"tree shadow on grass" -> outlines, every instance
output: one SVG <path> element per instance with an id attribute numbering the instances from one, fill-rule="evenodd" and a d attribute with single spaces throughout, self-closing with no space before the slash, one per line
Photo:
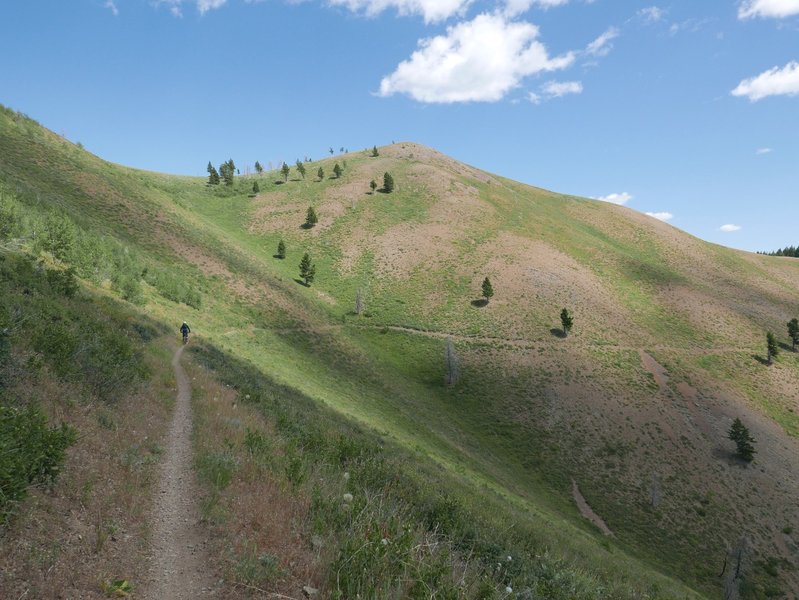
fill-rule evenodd
<path id="1" fill-rule="evenodd" d="M 562 330 L 564 329 L 557 328 L 553 328 L 551 329 L 550 330 L 550 334 L 555 337 L 557 337 L 563 339 L 567 337 L 567 334 Z"/>
<path id="2" fill-rule="evenodd" d="M 791 345 L 783 342 L 778 342 L 778 346 L 784 351 L 793 353 L 794 351 Z"/>
<path id="3" fill-rule="evenodd" d="M 756 354 L 752 354 L 752 358 L 753 358 L 758 362 L 763 365 L 770 366 L 770 365 L 769 361 L 765 358 L 761 356 Z"/>
<path id="4" fill-rule="evenodd" d="M 304 223 L 300 225 L 301 230 L 302 229 L 306 229 L 307 230 L 311 229 L 316 225 L 314 224 Z"/>
<path id="5" fill-rule="evenodd" d="M 298 278 L 294 278 L 294 281 L 299 284 L 305 287 L 309 288 L 311 287 L 310 284 L 305 284 L 307 283 L 303 280 Z"/>
<path id="6" fill-rule="evenodd" d="M 274 183 L 276 185 L 284 185 L 286 182 L 282 180 L 275 180 Z"/>
<path id="7" fill-rule="evenodd" d="M 283 260 L 285 259 L 285 256 L 281 256 L 277 254 L 272 255 L 273 258 Z"/>
<path id="8" fill-rule="evenodd" d="M 471 301 L 471 306 L 479 308 L 484 307 L 488 305 L 488 300 L 484 298 L 479 298 L 481 299 L 476 299 Z"/>

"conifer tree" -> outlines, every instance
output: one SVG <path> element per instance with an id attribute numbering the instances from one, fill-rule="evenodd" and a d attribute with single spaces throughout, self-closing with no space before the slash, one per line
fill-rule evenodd
<path id="1" fill-rule="evenodd" d="M 305 253 L 302 258 L 299 266 L 300 278 L 304 281 L 306 286 L 310 286 L 314 279 L 316 270 L 315 264 L 312 264 L 311 259 L 308 253 Z"/>
<path id="2" fill-rule="evenodd" d="M 777 356 L 779 352 L 779 348 L 777 343 L 776 338 L 773 333 L 769 331 L 766 336 L 767 350 L 767 361 L 770 366 L 773 362 L 773 358 Z"/>
<path id="3" fill-rule="evenodd" d="M 386 193 L 391 193 L 394 188 L 394 181 L 392 176 L 387 172 L 384 174 L 384 178 L 382 191 Z"/>
<path id="4" fill-rule="evenodd" d="M 370 181 L 370 188 L 373 195 L 377 187 L 377 184 L 375 180 L 374 179 Z"/>
<path id="5" fill-rule="evenodd" d="M 253 184 L 252 190 L 253 194 L 258 194 L 260 191 L 259 185 L 257 181 L 256 180 Z"/>
<path id="6" fill-rule="evenodd" d="M 209 175 L 208 180 L 208 185 L 219 185 L 220 181 L 220 177 L 218 172 L 214 166 L 209 162 L 207 166 L 207 171 Z"/>
<path id="7" fill-rule="evenodd" d="M 278 244 L 276 256 L 280 259 L 284 259 L 286 255 L 286 247 L 284 241 L 281 239 Z"/>
<path id="8" fill-rule="evenodd" d="M 312 228 L 318 221 L 318 217 L 316 212 L 313 206 L 309 206 L 306 215 L 305 228 Z"/>
<path id="9" fill-rule="evenodd" d="M 489 278 L 486 276 L 482 283 L 482 295 L 485 300 L 485 305 L 489 302 L 491 297 L 495 294 L 491 283 Z"/>
<path id="10" fill-rule="evenodd" d="M 374 157 L 378 157 L 379 155 L 378 149 L 377 149 L 375 145 L 372 150 L 372 152 L 371 156 Z"/>
<path id="11" fill-rule="evenodd" d="M 318 168 L 317 175 L 320 181 L 322 181 L 324 178 L 324 170 L 321 166 Z"/>
<path id="12" fill-rule="evenodd" d="M 262 174 L 264 170 L 262 165 L 261 165 L 259 161 L 256 161 L 255 164 L 255 169 L 257 174 L 260 175 Z"/>
<path id="13" fill-rule="evenodd" d="M 284 182 L 288 182 L 287 181 L 290 171 L 290 167 L 284 162 L 282 165 L 281 170 L 282 175 L 283 174 L 284 178 Z"/>
<path id="14" fill-rule="evenodd" d="M 560 315 L 560 318 L 564 335 L 564 337 L 568 335 L 572 327 L 573 323 L 573 317 L 566 308 L 563 308 Z"/>
<path id="15" fill-rule="evenodd" d="M 331 146 L 329 149 L 329 152 L 331 156 L 334 154 L 334 150 Z"/>
<path id="16" fill-rule="evenodd" d="M 740 418 L 736 418 L 728 433 L 728 437 L 736 443 L 736 452 L 739 457 L 747 462 L 752 462 L 755 453 L 754 442 L 755 442 L 748 429 L 742 422 Z"/>
<path id="17" fill-rule="evenodd" d="M 799 343 L 799 321 L 797 318 L 793 318 L 787 323 L 788 333 L 790 338 L 792 342 L 792 349 L 795 353 L 797 343 Z"/>
<path id="18" fill-rule="evenodd" d="M 219 169 L 219 173 L 227 186 L 233 186 L 234 176 L 236 171 L 234 163 L 232 159 L 230 159 L 221 165 Z"/>
<path id="19" fill-rule="evenodd" d="M 305 178 L 306 170 L 306 168 L 302 162 L 298 159 L 296 162 L 296 168 L 297 170 L 300 174 L 303 180 Z"/>
<path id="20" fill-rule="evenodd" d="M 342 173 L 342 169 L 338 163 L 339 162 L 336 162 L 333 169 L 334 174 L 336 178 L 340 178 L 340 177 Z"/>

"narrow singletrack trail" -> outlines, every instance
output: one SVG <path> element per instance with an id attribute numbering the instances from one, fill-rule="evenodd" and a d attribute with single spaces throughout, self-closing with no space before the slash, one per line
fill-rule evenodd
<path id="1" fill-rule="evenodd" d="M 191 384 L 180 362 L 185 346 L 180 346 L 175 353 L 172 363 L 175 373 L 178 389 L 173 418 L 167 435 L 152 514 L 152 532 L 149 581 L 144 596 L 151 600 L 184 600 L 215 597 L 215 579 L 211 571 L 206 547 L 207 539 L 200 522 L 199 508 L 196 502 L 199 496 L 193 468 L 191 435 L 192 429 Z"/>

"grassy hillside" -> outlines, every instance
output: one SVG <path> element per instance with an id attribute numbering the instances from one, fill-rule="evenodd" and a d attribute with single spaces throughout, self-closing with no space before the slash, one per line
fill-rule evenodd
<path id="1" fill-rule="evenodd" d="M 80 276 L 95 285 L 111 287 L 164 324 L 186 319 L 204 340 L 244 367 L 229 370 L 247 381 L 258 377 L 308 409 L 280 417 L 301 423 L 358 423 L 392 457 L 401 457 L 397 473 L 421 471 L 422 488 L 437 480 L 482 528 L 484 564 L 507 553 L 499 531 L 515 531 L 525 569 L 503 577 L 519 593 L 543 577 L 532 565 L 551 565 L 578 589 L 579 573 L 591 574 L 581 584 L 584 595 L 675 597 L 718 594 L 726 582 L 719 575 L 728 555 L 746 546 L 745 580 L 737 581 L 745 598 L 796 593 L 799 583 L 792 561 L 795 554 L 799 366 L 795 355 L 784 351 L 771 368 L 763 364 L 766 329 L 784 337 L 785 323 L 798 314 L 799 264 L 788 258 L 758 256 L 714 246 L 626 208 L 561 195 L 522 185 L 466 166 L 410 142 L 382 148 L 378 158 L 365 151 L 311 163 L 303 180 L 294 168 L 287 182 L 276 172 L 237 178 L 233 187 L 208 188 L 203 179 L 145 173 L 105 163 L 14 112 L 0 115 L 0 177 L 7 215 L 16 211 L 46 224 L 2 234 L 17 245 L 78 263 Z M 748 467 L 736 461 L 725 433 L 736 415 L 744 420 L 757 440 L 756 461 Z M 462 374 L 456 386 L 444 386 L 444 339 L 452 338 Z M 58 249 L 64 221 L 91 234 L 96 244 Z M 581 515 L 574 493 L 576 487 L 614 535 L 607 537 Z M 297 282 L 299 257 L 309 251 L 318 270 L 310 289 Z M 369 181 L 391 172 L 397 187 L 391 194 L 370 193 Z M 565 305 L 576 315 L 572 335 L 560 337 L 558 315 Z M 477 302 L 482 278 L 489 276 L 497 293 L 486 307 Z M 301 228 L 309 205 L 319 213 L 318 225 Z M 365 297 L 366 313 L 353 314 L 357 290 Z M 285 261 L 273 257 L 281 238 L 289 249 Z M 336 161 L 344 168 L 341 178 L 330 178 Z M 413 495 L 402 500 L 412 507 L 424 502 Z M 244 393 L 246 383 L 229 380 Z M 256 179 L 261 193 L 250 193 Z"/>

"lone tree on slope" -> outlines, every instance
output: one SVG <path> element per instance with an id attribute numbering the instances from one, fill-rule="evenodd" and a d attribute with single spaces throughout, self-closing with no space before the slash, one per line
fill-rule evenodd
<path id="1" fill-rule="evenodd" d="M 302 178 L 303 179 L 305 178 L 306 170 L 306 168 L 302 162 L 298 159 L 296 162 L 296 167 Z"/>
<path id="2" fill-rule="evenodd" d="M 286 256 L 286 247 L 284 242 L 281 238 L 277 246 L 277 251 L 276 256 L 280 259 L 284 259 Z"/>
<path id="3" fill-rule="evenodd" d="M 387 193 L 391 193 L 394 189 L 394 182 L 393 177 L 387 171 L 384 175 L 382 192 Z"/>
<path id="4" fill-rule="evenodd" d="M 728 437 L 736 443 L 736 453 L 739 457 L 747 462 L 752 462 L 755 453 L 754 444 L 755 441 L 750 434 L 749 430 L 742 422 L 740 418 L 736 418 L 728 433 Z"/>
<path id="5" fill-rule="evenodd" d="M 773 362 L 773 358 L 779 354 L 779 348 L 775 337 L 773 333 L 769 331 L 766 336 L 767 350 L 767 362 L 770 366 Z"/>
<path id="6" fill-rule="evenodd" d="M 320 181 L 322 181 L 324 178 L 324 170 L 321 166 L 318 168 L 317 175 Z"/>
<path id="7" fill-rule="evenodd" d="M 299 266 L 300 278 L 304 281 L 306 286 L 310 287 L 310 285 L 314 280 L 316 271 L 315 264 L 312 264 L 309 254 L 305 253 L 302 258 Z"/>
<path id="8" fill-rule="evenodd" d="M 252 193 L 254 194 L 258 194 L 260 191 L 259 185 L 257 181 L 255 181 L 254 183 L 253 181 Z"/>
<path id="9" fill-rule="evenodd" d="M 799 321 L 796 317 L 787 323 L 788 334 L 792 342 L 792 349 L 795 353 L 797 343 L 799 343 Z"/>
<path id="10" fill-rule="evenodd" d="M 305 228 L 313 228 L 318 221 L 318 216 L 315 210 L 312 206 L 309 206 L 306 215 Z"/>
<path id="11" fill-rule="evenodd" d="M 377 187 L 377 184 L 375 180 L 371 180 L 369 185 L 370 185 L 371 192 L 373 195 Z"/>
<path id="12" fill-rule="evenodd" d="M 333 168 L 333 172 L 336 178 L 339 179 L 343 171 L 341 167 L 338 162 L 336 162 Z"/>
<path id="13" fill-rule="evenodd" d="M 377 149 L 375 145 L 372 150 L 371 156 L 374 157 L 378 157 L 379 155 L 378 149 Z"/>
<path id="14" fill-rule="evenodd" d="M 284 178 L 284 182 L 288 182 L 287 181 L 290 171 L 290 167 L 284 162 L 282 165 L 281 170 L 282 175 L 283 174 Z"/>
<path id="15" fill-rule="evenodd" d="M 481 289 L 483 298 L 485 299 L 485 305 L 489 302 L 491 297 L 495 294 L 491 283 L 489 278 L 485 277 L 482 283 L 482 287 Z"/>
<path id="16" fill-rule="evenodd" d="M 568 336 L 569 333 L 573 325 L 573 317 L 566 308 L 563 308 L 561 312 L 560 317 L 562 328 L 564 336 Z"/>
<path id="17" fill-rule="evenodd" d="M 259 161 L 256 161 L 255 164 L 255 169 L 257 174 L 260 175 L 262 174 L 264 170 L 262 165 L 261 165 Z"/>
<path id="18" fill-rule="evenodd" d="M 220 177 L 218 172 L 214 166 L 209 162 L 207 166 L 207 171 L 209 175 L 208 180 L 208 185 L 219 185 L 220 181 Z"/>
<path id="19" fill-rule="evenodd" d="M 362 288 L 358 288 L 356 292 L 355 303 L 354 311 L 356 315 L 360 315 L 364 313 L 365 307 L 365 303 L 364 294 Z"/>

